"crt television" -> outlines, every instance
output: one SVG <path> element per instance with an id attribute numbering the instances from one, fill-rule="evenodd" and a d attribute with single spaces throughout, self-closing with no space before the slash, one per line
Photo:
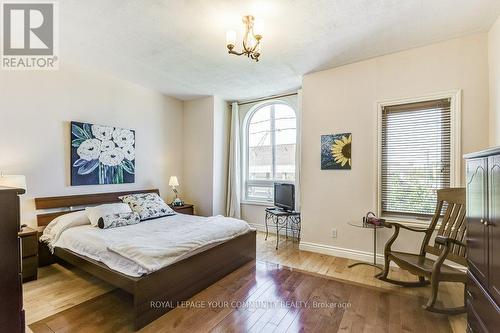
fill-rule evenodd
<path id="1" fill-rule="evenodd" d="M 277 207 L 286 211 L 294 211 L 295 207 L 295 187 L 293 184 L 283 183 L 274 183 L 274 205 Z"/>

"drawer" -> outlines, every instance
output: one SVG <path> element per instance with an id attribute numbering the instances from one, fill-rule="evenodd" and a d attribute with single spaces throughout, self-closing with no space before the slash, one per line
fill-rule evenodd
<path id="1" fill-rule="evenodd" d="M 488 332 L 481 320 L 478 314 L 476 313 L 470 300 L 467 300 L 467 332 L 470 333 L 486 333 Z"/>
<path id="2" fill-rule="evenodd" d="M 38 256 L 33 256 L 29 257 L 26 257 L 22 259 L 22 274 L 23 282 L 25 282 L 38 279 L 37 278 L 38 260 Z"/>
<path id="3" fill-rule="evenodd" d="M 468 271 L 467 293 L 466 291 L 467 305 L 468 323 L 473 332 L 495 332 L 496 328 L 500 327 L 500 312 L 498 307 L 491 298 L 472 275 Z"/>
<path id="4" fill-rule="evenodd" d="M 193 207 L 186 207 L 184 208 L 175 208 L 175 211 L 182 214 L 192 215 L 194 214 Z"/>
<path id="5" fill-rule="evenodd" d="M 23 258 L 28 257 L 34 256 L 38 254 L 38 242 L 37 235 L 29 235 L 31 236 L 21 237 L 22 255 Z"/>

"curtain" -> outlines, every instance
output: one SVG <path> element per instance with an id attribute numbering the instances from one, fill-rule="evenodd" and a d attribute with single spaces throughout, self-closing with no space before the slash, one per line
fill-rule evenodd
<path id="1" fill-rule="evenodd" d="M 239 129 L 240 125 L 239 118 L 239 108 L 237 102 L 232 102 L 230 138 L 229 151 L 229 160 L 227 188 L 226 213 L 227 217 L 241 218 L 241 204 L 240 165 L 240 133 Z"/>
<path id="2" fill-rule="evenodd" d="M 296 129 L 296 154 L 295 158 L 296 162 L 295 175 L 295 210 L 300 212 L 300 207 L 301 199 L 300 195 L 301 191 L 300 173 L 301 167 L 301 133 L 302 111 L 302 90 L 300 89 L 297 94 L 296 115 L 296 122 L 297 120 Z"/>

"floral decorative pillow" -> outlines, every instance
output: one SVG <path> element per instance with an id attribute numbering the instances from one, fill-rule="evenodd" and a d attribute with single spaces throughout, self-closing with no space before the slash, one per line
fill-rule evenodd
<path id="1" fill-rule="evenodd" d="M 130 208 L 135 212 L 139 214 L 141 220 L 145 220 L 169 215 L 173 215 L 176 213 L 155 193 L 142 193 L 138 194 L 133 194 L 120 197 L 123 202 L 129 204 Z"/>
<path id="2" fill-rule="evenodd" d="M 101 217 L 98 221 L 98 227 L 102 229 L 113 228 L 136 224 L 141 221 L 139 214 L 135 212 L 128 213 L 124 213 L 112 214 Z"/>
<path id="3" fill-rule="evenodd" d="M 114 203 L 110 204 L 104 204 L 93 207 L 87 207 L 85 210 L 87 214 L 88 218 L 93 226 L 97 226 L 99 218 L 107 215 L 127 213 L 131 213 L 132 211 L 129 205 L 122 203 Z"/>

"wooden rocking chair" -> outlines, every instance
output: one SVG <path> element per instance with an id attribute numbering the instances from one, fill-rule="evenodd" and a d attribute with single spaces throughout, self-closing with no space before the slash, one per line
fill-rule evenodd
<path id="1" fill-rule="evenodd" d="M 438 291 L 439 282 L 457 282 L 466 283 L 466 273 L 443 263 L 447 260 L 466 266 L 466 246 L 465 241 L 466 227 L 465 188 L 450 188 L 437 191 L 438 202 L 434 215 L 428 228 L 424 229 L 413 228 L 397 223 L 386 222 L 387 226 L 395 228 L 393 236 L 386 243 L 384 252 L 385 262 L 384 270 L 377 277 L 384 281 L 407 287 L 419 287 L 431 284 L 431 295 L 428 301 L 423 307 L 428 311 L 446 314 L 457 314 L 465 312 L 465 306 L 454 308 L 435 308 Z M 425 234 L 422 243 L 419 254 L 392 251 L 391 247 L 398 236 L 400 229 L 404 229 Z M 390 260 L 395 262 L 398 266 L 418 276 L 420 281 L 412 282 L 399 281 L 388 278 Z M 448 203 L 447 208 L 437 232 L 433 245 L 429 244 L 438 223 L 444 202 Z M 437 256 L 436 260 L 425 257 L 427 253 Z"/>

